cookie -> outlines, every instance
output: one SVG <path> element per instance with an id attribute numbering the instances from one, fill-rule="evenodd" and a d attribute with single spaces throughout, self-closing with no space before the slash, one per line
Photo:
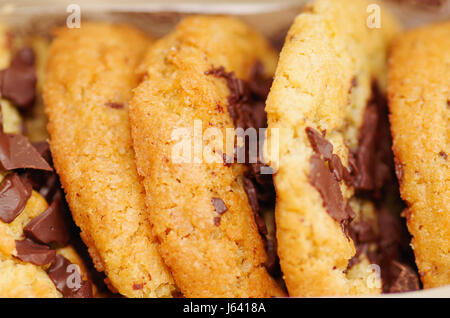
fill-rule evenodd
<path id="1" fill-rule="evenodd" d="M 400 181 L 401 195 L 408 205 L 406 212 L 408 228 L 413 238 L 411 244 L 414 250 L 416 261 L 424 287 L 429 288 L 450 284 L 450 175 L 449 160 L 450 146 L 449 142 L 450 128 L 450 22 L 443 22 L 407 32 L 395 41 L 390 59 L 388 94 L 393 145 L 396 161 L 397 174 Z"/>
<path id="2" fill-rule="evenodd" d="M 381 193 L 391 177 L 391 165 L 386 109 L 382 96 L 385 90 L 388 46 L 400 28 L 389 13 L 381 6 L 381 28 L 370 28 L 367 23 L 369 2 L 361 0 L 317 0 L 306 6 L 290 28 L 281 52 L 273 83 L 266 104 L 269 137 L 278 132 L 278 152 L 266 152 L 266 159 L 275 171 L 274 180 L 277 196 L 275 213 L 277 230 L 278 253 L 283 274 L 290 296 L 315 296 L 375 294 L 390 288 L 402 289 L 398 273 L 381 287 L 380 272 L 393 266 L 392 259 L 397 259 L 398 249 L 396 244 L 393 257 L 381 253 L 381 245 L 398 243 L 383 230 L 396 227 L 392 210 L 382 213 L 379 199 L 373 201 L 365 198 Z M 415 277 L 408 277 L 413 289 Z M 386 221 L 389 226 L 379 226 Z"/>
<path id="3" fill-rule="evenodd" d="M 267 259 L 262 238 L 259 233 L 249 200 L 255 199 L 254 191 L 248 197 L 244 188 L 246 165 L 229 161 L 234 153 L 219 146 L 227 127 L 232 130 L 246 121 L 244 117 L 255 110 L 255 105 L 242 95 L 248 88 L 252 71 L 264 69 L 264 78 L 271 78 L 276 62 L 276 53 L 260 35 L 236 19 L 217 16 L 193 16 L 185 19 L 171 33 L 154 44 L 146 57 L 142 82 L 135 90 L 130 105 L 130 116 L 133 140 L 138 169 L 145 187 L 149 218 L 156 236 L 160 253 L 171 272 L 177 285 L 186 297 L 258 297 L 281 296 L 283 292 L 269 275 L 265 266 Z M 177 157 L 177 146 L 194 137 L 193 127 L 200 124 L 200 132 L 205 134 L 208 127 L 216 128 L 222 136 L 200 141 L 200 149 L 203 153 L 203 158 L 195 154 L 190 142 L 186 144 L 188 149 Z M 177 135 L 178 128 L 185 129 L 186 135 Z M 263 110 L 263 102 L 258 109 Z"/>
<path id="4" fill-rule="evenodd" d="M 65 208 L 57 182 L 56 175 L 49 164 L 50 158 L 46 143 L 31 143 L 28 138 L 22 135 L 22 118 L 15 106 L 17 96 L 33 96 L 35 89 L 34 85 L 36 76 L 34 61 L 35 54 L 31 48 L 22 48 L 14 53 L 11 45 L 1 41 L 5 34 L 0 27 L 0 55 L 5 58 L 0 68 L 1 117 L 0 130 L 0 264 L 0 297 L 78 297 L 94 297 L 98 291 L 92 283 L 89 270 L 73 244 L 74 238 L 70 225 L 70 214 Z M 32 97 L 31 104 L 26 107 L 32 107 Z M 24 91 L 28 87 L 28 92 Z"/>
<path id="5" fill-rule="evenodd" d="M 147 36 L 132 27 L 99 23 L 84 23 L 80 29 L 57 29 L 50 49 L 44 91 L 45 107 L 49 122 L 50 145 L 55 167 L 60 177 L 74 220 L 81 229 L 81 237 L 88 247 L 97 270 L 105 272 L 112 289 L 127 297 L 171 297 L 176 290 L 174 283 L 158 252 L 147 217 L 144 199 L 144 190 L 139 181 L 134 159 L 128 117 L 128 101 L 139 78 L 134 71 L 152 41 Z"/>

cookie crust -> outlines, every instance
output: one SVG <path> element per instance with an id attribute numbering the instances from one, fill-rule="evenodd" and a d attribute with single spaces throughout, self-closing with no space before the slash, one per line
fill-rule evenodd
<path id="1" fill-rule="evenodd" d="M 280 57 L 272 87 L 266 103 L 269 128 L 279 128 L 279 159 L 268 156 L 273 168 L 278 170 L 274 179 L 277 192 L 276 215 L 278 250 L 281 266 L 290 296 L 314 296 L 337 295 L 374 294 L 381 292 L 373 274 L 363 262 L 356 268 L 347 271 L 348 262 L 355 254 L 354 242 L 344 234 L 341 223 L 332 218 L 326 211 L 321 193 L 310 182 L 311 167 L 310 162 L 314 151 L 305 129 L 309 127 L 324 133 L 333 146 L 334 154 L 338 155 L 345 167 L 349 167 L 348 158 L 349 149 L 358 147 L 358 134 L 363 121 L 364 112 L 372 94 L 372 82 L 376 81 L 382 92 L 385 87 L 386 60 L 389 43 L 399 28 L 388 12 L 381 7 L 382 27 L 370 29 L 366 24 L 368 2 L 361 0 L 346 0 L 340 1 L 318 0 L 305 7 L 302 13 L 296 18 L 287 35 Z M 355 191 L 342 180 L 340 186 L 344 200 L 348 203 Z M 364 214 L 364 202 L 356 202 L 353 206 L 357 215 Z"/>
<path id="2" fill-rule="evenodd" d="M 146 59 L 146 79 L 135 89 L 130 108 L 132 131 L 139 174 L 143 177 L 150 220 L 158 238 L 160 252 L 171 271 L 177 284 L 186 297 L 266 297 L 283 295 L 282 291 L 268 274 L 264 266 L 266 256 L 243 185 L 243 164 L 225 165 L 221 163 L 175 163 L 172 159 L 172 149 L 175 142 L 170 136 L 174 128 L 185 127 L 191 132 L 195 119 L 201 120 L 204 130 L 210 126 L 220 128 L 225 137 L 225 127 L 233 127 L 226 105 L 230 92 L 224 79 L 205 74 L 212 69 L 223 66 L 227 72 L 234 71 L 238 78 L 247 79 L 251 68 L 256 61 L 261 61 L 269 77 L 275 68 L 276 54 L 262 37 L 236 19 L 225 17 L 207 17 L 195 16 L 184 19 L 171 34 L 156 42 Z M 215 221 L 219 216 L 218 209 L 221 213 L 219 222 Z M 226 205 L 226 212 L 221 201 Z"/>
<path id="3" fill-rule="evenodd" d="M 395 154 L 401 195 L 408 205 L 408 209 L 405 213 L 409 230 L 413 237 L 411 243 L 424 287 L 429 288 L 450 284 L 450 171 L 448 155 L 450 151 L 450 22 L 445 22 L 410 31 L 398 38 L 394 45 L 390 59 L 389 82 L 388 91 L 391 127 L 393 139 L 393 149 Z"/>
<path id="4" fill-rule="evenodd" d="M 134 72 L 151 42 L 147 36 L 132 27 L 99 23 L 84 23 L 81 29 L 56 29 L 55 38 L 51 46 L 44 91 L 46 110 L 49 120 L 48 128 L 53 159 L 75 221 L 82 231 L 81 235 L 88 248 L 97 269 L 105 272 L 114 288 L 123 295 L 130 297 L 171 297 L 175 289 L 174 283 L 157 250 L 147 217 L 144 199 L 144 190 L 140 183 L 135 164 L 128 118 L 128 101 L 131 96 L 131 90 L 138 84 L 138 75 Z"/>

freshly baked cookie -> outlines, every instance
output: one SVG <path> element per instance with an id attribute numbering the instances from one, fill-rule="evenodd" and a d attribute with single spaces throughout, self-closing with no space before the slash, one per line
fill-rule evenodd
<path id="1" fill-rule="evenodd" d="M 390 178 L 389 159 L 389 128 L 383 126 L 382 117 L 388 118 L 381 97 L 385 87 L 386 61 L 389 43 L 398 32 L 397 24 L 386 10 L 381 6 L 381 28 L 370 28 L 367 24 L 369 2 L 361 0 L 317 0 L 306 6 L 303 11 L 295 20 L 288 33 L 282 50 L 271 90 L 266 103 L 269 135 L 273 134 L 272 129 L 278 129 L 279 134 L 278 157 L 269 152 L 266 157 L 277 173 L 273 176 L 277 195 L 275 218 L 277 229 L 278 251 L 281 267 L 290 296 L 309 296 L 375 294 L 380 292 L 379 267 L 370 264 L 381 264 L 385 258 L 380 249 L 381 240 L 390 239 L 381 232 L 386 226 L 380 228 L 380 221 L 395 218 L 388 211 L 381 220 L 377 212 L 381 208 L 369 200 L 355 195 L 355 190 L 371 195 L 380 191 Z M 398 276 L 388 285 L 383 282 L 383 289 L 389 289 L 399 283 Z M 382 277 L 385 266 L 381 265 Z"/>
<path id="2" fill-rule="evenodd" d="M 57 29 L 50 50 L 44 92 L 45 105 L 49 120 L 50 145 L 56 170 L 60 176 L 74 220 L 81 229 L 81 235 L 88 248 L 97 270 L 105 272 L 112 289 L 128 297 L 171 297 L 176 288 L 157 250 L 147 218 L 144 197 L 144 190 L 139 181 L 134 159 L 128 119 L 128 101 L 138 80 L 135 69 L 152 41 L 141 32 L 131 27 L 98 23 L 84 23 L 80 29 Z"/>
<path id="3" fill-rule="evenodd" d="M 408 228 L 413 237 L 412 244 L 417 264 L 424 287 L 427 288 L 450 284 L 450 172 L 448 156 L 450 149 L 450 21 L 407 32 L 395 41 L 390 60 L 388 94 L 393 145 L 396 161 L 396 170 L 400 185 L 401 195 L 408 205 L 406 212 Z"/>
<path id="4" fill-rule="evenodd" d="M 0 297 L 91 297 L 97 295 L 97 289 L 91 284 L 90 273 L 73 245 L 73 239 L 69 221 L 69 212 L 65 209 L 58 186 L 56 175 L 47 161 L 50 161 L 49 153 L 45 143 L 31 144 L 28 138 L 22 135 L 22 118 L 15 107 L 17 96 L 33 96 L 35 89 L 34 85 L 36 76 L 34 61 L 34 52 L 29 48 L 23 48 L 13 53 L 9 40 L 7 46 L 2 40 L 5 36 L 4 29 L 0 27 L 0 55 L 2 59 L 0 75 L 1 113 L 0 134 L 0 249 Z M 33 107 L 32 103 L 26 106 Z"/>
<path id="5" fill-rule="evenodd" d="M 130 118 L 139 174 L 143 177 L 150 220 L 157 238 L 160 253 L 185 297 L 266 297 L 283 295 L 282 291 L 268 273 L 265 266 L 267 258 L 249 201 L 255 203 L 256 193 L 252 190 L 247 197 L 244 187 L 248 180 L 244 176 L 247 167 L 242 164 L 231 163 L 232 151 L 219 146 L 226 135 L 225 128 L 243 127 L 246 121 L 244 117 L 256 110 L 246 94 L 252 70 L 264 68 L 264 78 L 272 77 L 276 62 L 276 53 L 260 35 L 236 19 L 216 16 L 211 17 L 191 16 L 182 21 L 171 34 L 157 41 L 151 48 L 144 64 L 144 80 L 135 90 L 130 105 Z M 200 139 L 200 158 L 197 146 L 191 147 L 194 136 L 194 126 L 199 127 L 199 133 L 207 134 L 207 128 L 217 128 L 221 137 Z M 187 148 L 177 158 L 176 146 L 186 142 Z M 177 128 L 183 129 L 187 134 L 177 135 Z"/>

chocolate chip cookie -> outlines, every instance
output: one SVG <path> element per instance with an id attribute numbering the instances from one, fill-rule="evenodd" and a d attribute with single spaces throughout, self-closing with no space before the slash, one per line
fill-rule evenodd
<path id="1" fill-rule="evenodd" d="M 264 113 L 264 103 L 258 95 L 264 81 L 272 76 L 276 62 L 276 54 L 265 39 L 240 21 L 229 17 L 209 16 L 191 16 L 182 21 L 173 32 L 158 41 L 152 46 L 144 64 L 143 81 L 135 90 L 130 105 L 130 117 L 138 170 L 143 179 L 150 221 L 157 239 L 159 251 L 185 297 L 262 297 L 279 296 L 284 294 L 269 274 L 266 266 L 267 258 L 262 237 L 256 222 L 261 223 L 261 216 L 257 214 L 257 194 L 247 166 L 232 160 L 234 156 L 233 149 L 225 149 L 219 145 L 226 134 L 226 128 L 256 126 Z M 201 140 L 200 151 L 213 160 L 202 159 L 188 141 L 186 151 L 179 156 L 187 160 L 178 160 L 173 151 L 183 136 L 175 134 L 178 128 L 186 130 L 185 139 L 195 138 L 193 131 L 196 124 L 201 125 L 200 132 L 204 134 L 209 127 L 218 129 L 220 137 Z M 256 73 L 261 80 L 260 84 L 250 80 Z"/>
<path id="2" fill-rule="evenodd" d="M 450 145 L 449 141 L 450 129 L 450 21 L 409 31 L 403 35 L 395 42 L 390 59 L 389 83 L 388 90 L 391 126 L 393 139 L 393 145 L 396 161 L 396 170 L 400 183 L 401 196 L 407 203 L 408 207 L 405 213 L 409 230 L 413 237 L 411 242 L 422 281 L 425 288 L 440 286 L 450 284 L 450 172 L 449 163 Z"/>
<path id="3" fill-rule="evenodd" d="M 111 289 L 127 297 L 171 297 L 176 288 L 171 277 L 158 252 L 147 217 L 144 199 L 144 189 L 141 185 L 136 169 L 128 119 L 128 101 L 131 96 L 131 90 L 137 85 L 139 77 L 134 71 L 152 41 L 148 37 L 133 27 L 103 23 L 84 23 L 80 29 L 57 29 L 50 49 L 44 94 L 45 105 L 49 120 L 50 145 L 56 170 L 60 176 L 74 220 L 81 229 L 81 235 L 88 248 L 97 270 L 106 272 Z"/>
<path id="4" fill-rule="evenodd" d="M 386 104 L 383 98 L 385 87 L 389 44 L 398 33 L 399 27 L 391 15 L 381 6 L 381 28 L 371 27 L 367 24 L 369 2 L 361 0 L 317 0 L 306 6 L 303 11 L 295 20 L 286 37 L 266 106 L 269 134 L 273 134 L 272 128 L 279 130 L 279 150 L 278 157 L 268 152 L 267 159 L 275 171 L 274 181 L 277 192 L 276 219 L 278 246 L 281 267 L 290 296 L 310 296 L 376 294 L 383 290 L 408 290 L 418 288 L 417 277 L 408 277 L 409 286 L 399 285 L 407 279 L 398 276 L 399 270 L 393 275 L 395 260 L 405 271 L 403 275 L 409 274 L 409 267 L 399 261 L 400 247 L 395 235 L 398 219 L 391 206 L 383 206 L 385 187 L 392 182 L 393 167 Z M 383 253 L 383 245 L 389 246 L 390 253 Z M 393 232 L 385 232 L 391 227 Z"/>

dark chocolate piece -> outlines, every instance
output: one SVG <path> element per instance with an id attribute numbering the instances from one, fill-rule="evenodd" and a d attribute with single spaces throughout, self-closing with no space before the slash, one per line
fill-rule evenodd
<path id="1" fill-rule="evenodd" d="M 259 231 L 262 235 L 267 235 L 268 231 L 264 220 L 261 214 L 260 208 L 257 196 L 257 192 L 255 187 L 253 183 L 248 177 L 244 177 L 243 181 L 245 190 L 248 198 L 248 200 L 254 216 L 255 222 Z"/>
<path id="2" fill-rule="evenodd" d="M 264 77 L 263 65 L 259 62 L 256 62 L 250 72 L 249 80 L 245 81 L 237 78 L 234 72 L 226 72 L 224 67 L 214 68 L 204 73 L 207 75 L 212 75 L 216 77 L 221 77 L 225 79 L 230 92 L 227 103 L 227 108 L 229 115 L 233 122 L 235 127 L 240 127 L 246 129 L 251 127 L 256 129 L 266 127 L 267 125 L 267 117 L 264 109 L 265 101 L 271 85 L 272 79 Z"/>
<path id="3" fill-rule="evenodd" d="M 398 262 L 394 260 L 391 265 L 392 270 L 390 271 L 394 272 L 395 279 L 392 283 L 389 289 L 389 292 L 392 293 L 405 292 L 419 290 L 420 288 L 419 280 L 417 275 L 413 269 L 406 265 Z"/>
<path id="4" fill-rule="evenodd" d="M 339 157 L 333 153 L 333 145 L 321 134 L 316 130 L 308 126 L 305 131 L 315 153 L 311 156 L 310 161 L 311 168 L 309 178 L 311 183 L 319 192 L 323 200 L 324 207 L 332 218 L 341 223 L 344 233 L 348 236 L 348 226 L 350 222 L 354 217 L 354 213 L 350 206 L 345 203 L 338 181 L 343 179 L 350 183 L 352 179 L 348 170 L 343 166 Z"/>
<path id="5" fill-rule="evenodd" d="M 57 255 L 54 262 L 51 266 L 48 271 L 48 275 L 54 284 L 58 291 L 62 293 L 64 298 L 92 298 L 92 291 L 90 283 L 87 281 L 82 281 L 81 273 L 74 267 L 76 270 L 74 271 L 67 267 L 73 264 L 62 255 Z M 79 286 L 74 286 L 78 283 L 79 281 Z"/>
<path id="6" fill-rule="evenodd" d="M 69 229 L 68 230 L 65 218 L 60 207 L 60 200 L 54 200 L 46 211 L 33 219 L 27 224 L 23 230 L 26 237 L 45 244 L 57 243 L 60 246 L 66 246 L 70 239 Z"/>
<path id="7" fill-rule="evenodd" d="M 358 167 L 359 173 L 356 178 L 355 185 L 357 189 L 366 190 L 373 190 L 375 187 L 374 180 L 375 166 L 374 162 L 375 154 L 375 140 L 377 129 L 378 116 L 376 108 L 374 105 L 368 105 L 364 114 L 363 124 L 360 131 L 360 134 L 358 150 L 356 154 L 356 160 Z"/>
<path id="8" fill-rule="evenodd" d="M 447 159 L 448 156 L 446 152 L 442 151 L 440 151 L 439 154 L 444 160 L 448 160 Z"/>
<path id="9" fill-rule="evenodd" d="M 8 175 L 4 178 L 0 184 L 0 220 L 6 223 L 11 223 L 23 210 L 32 192 L 31 184 L 20 178 L 16 173 L 13 173 Z"/>
<path id="10" fill-rule="evenodd" d="M 337 221 L 340 222 L 354 218 L 354 212 L 346 207 L 339 184 L 329 170 L 324 160 L 315 152 L 310 159 L 310 166 L 311 166 L 309 178 L 311 183 L 319 192 L 323 200 L 323 203 L 330 216 Z"/>
<path id="11" fill-rule="evenodd" d="M 52 159 L 50 149 L 48 142 L 44 141 L 41 141 L 37 142 L 32 142 L 32 145 L 37 151 L 41 156 L 43 158 L 44 158 L 50 166 L 52 163 Z"/>
<path id="12" fill-rule="evenodd" d="M 280 273 L 278 273 L 279 267 L 279 259 L 277 253 L 276 246 L 276 242 L 272 239 L 267 239 L 266 244 L 266 249 L 267 259 L 264 265 L 269 273 L 272 275 L 276 275 Z"/>
<path id="13" fill-rule="evenodd" d="M 315 152 L 323 156 L 328 163 L 331 171 L 334 175 L 337 181 L 343 180 L 349 185 L 353 185 L 353 178 L 347 168 L 345 168 L 340 159 L 336 154 L 333 154 L 333 145 L 329 141 L 325 139 L 323 135 L 316 130 L 308 126 L 305 130 L 309 140 Z"/>
<path id="14" fill-rule="evenodd" d="M 337 181 L 339 182 L 343 179 L 345 181 L 347 185 L 353 185 L 353 178 L 348 169 L 344 167 L 340 159 L 336 154 L 332 154 L 331 160 L 329 162 L 328 161 L 330 170 L 332 171 Z"/>
<path id="15" fill-rule="evenodd" d="M 31 106 L 36 94 L 35 89 L 37 80 L 35 67 L 34 64 L 34 54 L 31 48 L 23 48 L 17 52 L 8 68 L 0 72 L 0 89 L 2 97 L 8 99 L 16 106 L 20 108 L 27 108 Z"/>
<path id="16" fill-rule="evenodd" d="M 379 193 L 383 186 L 393 182 L 392 174 L 393 166 L 392 141 L 388 118 L 387 102 L 384 96 L 380 92 L 375 81 L 372 85 L 372 96 L 368 103 L 364 113 L 363 122 L 360 132 L 358 144 L 358 148 L 355 153 L 356 164 L 358 168 L 358 173 L 355 179 L 355 188 L 359 191 L 371 191 L 372 195 L 379 196 Z"/>
<path id="17" fill-rule="evenodd" d="M 349 226 L 349 234 L 352 239 L 356 249 L 356 253 L 353 258 L 349 260 L 348 268 L 350 268 L 361 261 L 360 260 L 359 256 L 365 253 L 371 263 L 378 263 L 379 259 L 378 250 L 372 251 L 369 250 L 370 245 L 378 242 L 379 237 L 374 231 L 374 227 L 369 221 L 360 220 L 356 222 L 351 222 Z"/>
<path id="18" fill-rule="evenodd" d="M 25 262 L 31 263 L 40 266 L 52 263 L 55 258 L 56 254 L 55 250 L 51 250 L 48 246 L 44 245 L 38 244 L 29 239 L 26 239 L 21 241 L 17 240 L 15 242 L 17 254 L 17 258 Z"/>
<path id="19" fill-rule="evenodd" d="M 314 152 L 315 152 L 322 155 L 326 160 L 332 160 L 333 145 L 327 140 L 316 130 L 308 126 L 305 130 L 312 147 L 313 147 Z"/>
<path id="20" fill-rule="evenodd" d="M 121 103 L 111 102 L 107 102 L 106 101 L 105 106 L 115 109 L 120 109 L 124 108 L 124 105 Z"/>
<path id="21" fill-rule="evenodd" d="M 47 162 L 42 157 L 29 141 L 27 137 L 17 134 L 12 134 L 0 133 L 0 162 L 5 170 L 10 170 L 24 168 L 28 168 L 49 171 L 53 170 Z"/>

